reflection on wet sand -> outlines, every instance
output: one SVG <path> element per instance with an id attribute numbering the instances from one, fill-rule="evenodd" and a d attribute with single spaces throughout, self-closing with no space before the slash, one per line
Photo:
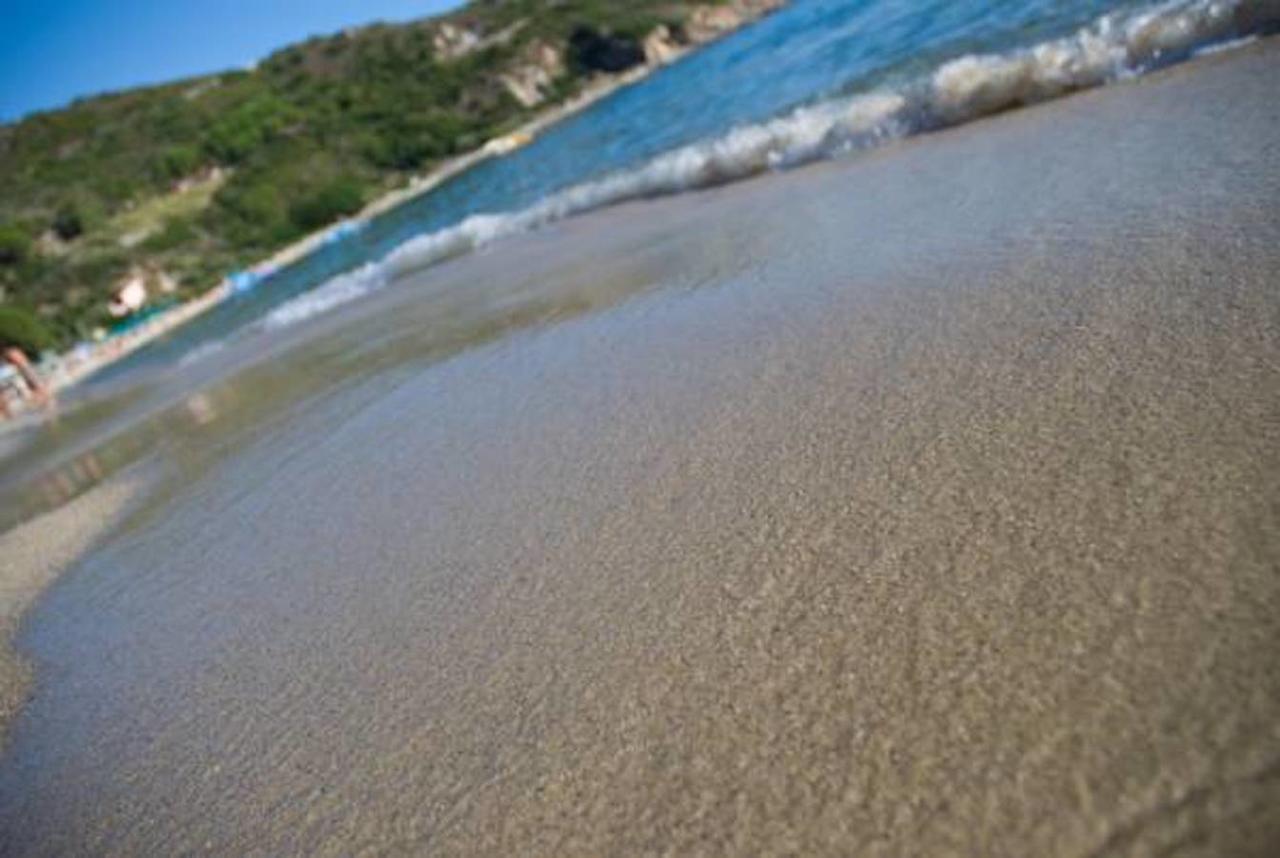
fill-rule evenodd
<path id="1" fill-rule="evenodd" d="M 603 269 L 586 259 L 561 260 L 543 249 L 558 232 L 524 238 L 528 268 L 521 277 L 486 268 L 486 259 L 406 275 L 396 287 L 338 317 L 300 326 L 286 336 L 254 328 L 201 361 L 161 373 L 153 373 L 78 402 L 71 399 L 60 413 L 33 429 L 0 462 L 0 530 L 68 502 L 116 472 L 150 456 L 164 460 L 167 478 L 158 485 L 162 493 L 191 483 L 213 463 L 284 414 L 316 398 L 350 389 L 385 390 L 397 377 L 517 331 L 532 332 L 654 288 L 692 286 L 712 280 L 751 257 L 730 232 L 713 233 L 699 245 L 676 241 L 675 234 L 648 235 L 642 243 L 629 245 L 603 236 L 599 255 L 613 255 L 615 263 Z M 569 224 L 560 230 L 591 228 Z"/>

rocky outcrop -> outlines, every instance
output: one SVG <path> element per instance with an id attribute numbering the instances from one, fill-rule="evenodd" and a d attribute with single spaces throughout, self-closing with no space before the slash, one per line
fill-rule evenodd
<path id="1" fill-rule="evenodd" d="M 741 26 L 743 21 L 739 13 L 731 5 L 723 6 L 701 6 L 693 10 L 684 24 L 684 34 L 694 44 L 709 41 Z"/>
<path id="2" fill-rule="evenodd" d="M 466 55 L 510 42 L 528 23 L 528 19 L 521 19 L 498 31 L 490 34 L 446 21 L 439 24 L 432 35 L 432 44 L 436 58 L 442 61 L 455 60 Z"/>
<path id="3" fill-rule="evenodd" d="M 646 62 L 652 65 L 657 65 L 669 62 L 678 57 L 682 50 L 682 44 L 666 25 L 659 25 L 647 35 L 642 44 Z"/>
<path id="4" fill-rule="evenodd" d="M 537 106 L 547 98 L 553 87 L 556 79 L 565 72 L 565 62 L 562 52 L 542 41 L 536 40 L 526 46 L 521 53 L 519 62 L 499 77 L 510 93 L 522 106 L 529 108 Z"/>
<path id="5" fill-rule="evenodd" d="M 580 26 L 574 30 L 563 53 L 542 41 L 534 41 L 522 51 L 520 60 L 500 76 L 501 82 L 516 100 L 526 108 L 536 107 L 547 99 L 557 78 L 565 72 L 567 62 L 578 70 L 589 73 L 617 74 L 642 65 L 661 65 L 676 59 L 689 47 L 718 38 L 784 5 L 787 0 L 732 0 L 726 4 L 695 6 L 683 24 L 673 29 L 665 24 L 656 26 L 640 41 L 630 37 L 603 32 L 588 26 Z"/>
<path id="6" fill-rule="evenodd" d="M 748 23 L 785 5 L 786 0 L 732 0 L 728 3 L 711 6 L 699 6 L 692 10 L 683 26 L 685 38 L 692 44 L 700 44 L 720 37 Z"/>
<path id="7" fill-rule="evenodd" d="M 432 45 L 436 57 L 442 60 L 449 60 L 456 59 L 470 53 L 478 48 L 482 39 L 473 31 L 455 25 L 446 21 L 439 24 L 432 36 Z"/>

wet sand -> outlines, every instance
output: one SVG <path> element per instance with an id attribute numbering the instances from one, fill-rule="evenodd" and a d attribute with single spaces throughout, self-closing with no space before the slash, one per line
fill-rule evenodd
<path id="1" fill-rule="evenodd" d="M 356 347 L 382 374 L 290 408 L 152 505 L 146 521 L 66 574 L 28 616 L 19 644 L 36 660 L 38 693 L 16 721 L 0 774 L 0 850 L 8 854 L 863 855 L 1269 855 L 1280 845 L 1280 109 L 1274 94 L 1280 48 L 1273 40 L 1146 79 L 921 138 L 860 158 L 707 192 L 596 213 L 428 273 L 333 320 L 325 341 L 334 356 Z M 538 325 L 438 361 L 415 338 L 437 297 L 465 284 L 487 284 L 501 309 L 557 298 Z M 314 365 L 306 349 L 272 363 L 281 378 Z M 188 443 L 213 446 L 217 420 Z"/>
<path id="2" fill-rule="evenodd" d="M 60 573 L 72 565 L 121 521 L 132 503 L 143 493 L 144 480 L 138 472 L 121 475 L 84 493 L 71 502 L 0 534 L 0 557 L 4 561 L 0 571 L 0 748 L 4 746 L 5 729 L 20 710 L 32 686 L 31 667 L 9 648 L 23 615 Z"/>

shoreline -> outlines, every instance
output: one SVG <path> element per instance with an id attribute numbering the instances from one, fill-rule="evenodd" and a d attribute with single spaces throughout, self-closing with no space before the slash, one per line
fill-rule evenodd
<path id="1" fill-rule="evenodd" d="M 574 183 L 522 210 L 492 212 L 481 218 L 465 218 L 408 241 L 389 255 L 399 262 L 402 249 L 411 266 L 428 265 L 511 233 L 528 231 L 555 220 L 632 199 L 699 189 L 883 144 L 968 123 L 1009 109 L 1019 109 L 1096 88 L 1121 84 L 1213 52 L 1249 44 L 1280 22 L 1268 19 L 1264 8 L 1256 20 L 1239 8 L 1243 37 L 1222 41 L 1235 25 L 1219 11 L 1156 5 L 1117 24 L 1105 14 L 1069 35 L 1003 52 L 960 54 L 899 88 L 824 102 L 821 109 L 798 108 L 764 123 L 729 129 L 724 135 L 678 147 L 599 182 Z M 696 51 L 785 7 L 785 0 L 733 0 L 731 22 L 713 31 L 702 30 L 680 47 L 653 32 L 644 42 L 649 61 L 622 75 L 598 77 L 578 96 L 477 149 L 441 165 L 426 176 L 369 203 L 359 214 L 296 242 L 249 269 L 229 276 L 197 306 L 155 315 L 99 353 L 53 374 L 52 388 L 62 390 L 242 292 L 309 256 L 320 247 L 362 230 L 383 215 L 423 195 L 490 158 L 500 157 L 529 143 L 539 132 Z"/>
<path id="2" fill-rule="evenodd" d="M 34 686 L 33 666 L 14 648 L 14 639 L 27 612 L 50 586 L 119 526 L 145 495 L 149 483 L 142 475 L 132 470 L 115 475 L 65 504 L 0 534 L 0 555 L 5 561 L 0 576 L 0 756 L 6 748 L 11 724 L 23 707 Z"/>
<path id="3" fill-rule="evenodd" d="M 412 177 L 407 186 L 386 192 L 364 206 L 358 213 L 307 235 L 246 269 L 255 282 L 271 276 L 300 262 L 329 243 L 367 227 L 373 220 L 421 197 L 450 180 L 487 161 L 520 149 L 545 130 L 583 111 L 620 90 L 630 86 L 708 46 L 784 8 L 787 0 L 745 6 L 746 16 L 737 25 L 699 41 L 668 48 L 664 56 L 615 75 L 599 75 L 568 101 L 552 106 L 500 137 L 489 140 L 473 151 L 448 159 L 420 177 Z M 51 391 L 60 393 L 206 313 L 238 293 L 230 275 L 203 294 L 154 315 L 126 333 L 102 343 L 88 345 L 55 356 L 53 367 L 41 367 Z M 8 423 L 14 423 L 31 408 L 16 410 Z"/>

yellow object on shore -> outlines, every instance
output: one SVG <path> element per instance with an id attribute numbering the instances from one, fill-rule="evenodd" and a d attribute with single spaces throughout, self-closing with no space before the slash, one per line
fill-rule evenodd
<path id="1" fill-rule="evenodd" d="M 531 134 L 522 131 L 518 131 L 501 137 L 492 139 L 484 145 L 483 152 L 494 155 L 504 155 L 514 151 L 530 143 L 533 138 Z"/>

